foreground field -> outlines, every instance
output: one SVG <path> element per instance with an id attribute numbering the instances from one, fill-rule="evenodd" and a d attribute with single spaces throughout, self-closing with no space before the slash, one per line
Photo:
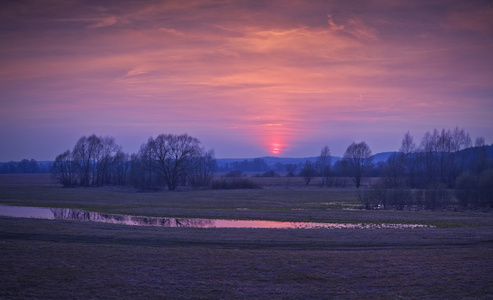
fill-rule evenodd
<path id="1" fill-rule="evenodd" d="M 493 297 L 493 217 L 491 212 L 364 211 L 341 209 L 358 204 L 353 189 L 277 188 L 249 191 L 198 191 L 142 193 L 117 189 L 63 189 L 52 185 L 47 178 L 36 176 L 0 177 L 0 204 L 75 208 L 99 211 L 140 215 L 232 218 L 335 222 L 381 222 L 436 224 L 436 229 L 328 230 L 223 229 L 139 227 L 83 222 L 0 217 L 0 298 L 225 298 L 406 298 L 489 299 Z"/>

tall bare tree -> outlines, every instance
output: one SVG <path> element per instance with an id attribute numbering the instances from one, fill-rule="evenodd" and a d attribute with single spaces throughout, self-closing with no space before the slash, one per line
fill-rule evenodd
<path id="1" fill-rule="evenodd" d="M 93 174 L 94 166 L 95 155 L 97 151 L 97 147 L 96 147 L 98 138 L 94 134 L 88 138 L 84 136 L 79 139 L 73 149 L 72 154 L 78 178 L 79 185 L 84 186 L 91 186 L 93 179 L 91 175 Z"/>
<path id="2" fill-rule="evenodd" d="M 287 177 L 294 177 L 297 169 L 298 168 L 296 164 L 291 163 L 287 163 L 285 167 L 286 167 Z"/>
<path id="3" fill-rule="evenodd" d="M 148 142 L 141 145 L 140 149 L 138 154 L 132 154 L 130 160 L 130 166 L 129 177 L 131 184 L 140 189 L 146 190 L 153 189 L 157 189 L 159 185 L 163 185 L 158 177 L 157 171 L 156 173 L 153 167 L 155 163 L 150 146 L 152 138 L 149 138 Z"/>
<path id="4" fill-rule="evenodd" d="M 402 160 L 404 172 L 404 176 L 407 177 L 407 183 L 409 187 L 414 188 L 417 184 L 416 179 L 418 166 L 417 147 L 414 141 L 414 139 L 408 131 L 404 136 L 399 150 L 402 154 Z"/>
<path id="5" fill-rule="evenodd" d="M 474 166 L 473 171 L 474 173 L 478 175 L 482 173 L 488 166 L 488 152 L 486 147 L 485 140 L 483 137 L 478 137 L 475 141 L 474 156 L 472 160 L 472 165 Z"/>
<path id="6" fill-rule="evenodd" d="M 322 184 L 328 186 L 329 176 L 330 176 L 331 160 L 331 155 L 329 147 L 326 145 L 321 149 L 320 156 L 317 158 L 316 165 L 319 173 L 322 178 Z"/>
<path id="7" fill-rule="evenodd" d="M 420 149 L 420 157 L 424 167 L 424 172 L 426 176 L 426 184 L 446 184 L 449 188 L 453 186 L 455 179 L 466 167 L 464 164 L 465 160 L 460 151 L 471 146 L 472 143 L 469 134 L 463 129 L 456 127 L 453 131 L 443 129 L 440 131 L 434 128 L 433 133 L 426 132 L 421 142 Z"/>
<path id="8" fill-rule="evenodd" d="M 317 171 L 315 165 L 311 162 L 312 161 L 306 160 L 300 172 L 300 176 L 303 177 L 306 185 L 310 185 L 309 184 L 313 178 L 317 176 Z"/>
<path id="9" fill-rule="evenodd" d="M 344 160 L 346 160 L 353 174 L 355 184 L 358 189 L 361 184 L 361 179 L 364 173 L 368 168 L 372 166 L 372 153 L 368 145 L 364 142 L 358 143 L 353 142 L 347 149 L 344 155 Z"/>
<path id="10" fill-rule="evenodd" d="M 97 164 L 97 169 L 96 184 L 98 186 L 110 183 L 111 177 L 111 166 L 113 159 L 117 153 L 121 151 L 121 146 L 117 144 L 114 137 L 107 136 L 99 138 L 100 142 L 100 148 L 97 154 L 96 160 Z"/>
<path id="11" fill-rule="evenodd" d="M 121 150 L 121 146 L 117 145 L 114 138 L 109 136 L 101 137 L 94 134 L 88 137 L 84 136 L 77 141 L 71 154 L 74 166 L 74 172 L 76 172 L 78 179 L 78 184 L 82 186 L 98 186 L 110 183 L 111 177 L 115 174 L 109 174 L 114 171 L 111 169 L 111 165 L 116 154 Z"/>
<path id="12" fill-rule="evenodd" d="M 130 166 L 129 155 L 120 150 L 114 155 L 112 159 L 111 168 L 111 173 L 113 173 L 113 176 L 112 181 L 115 185 L 119 185 L 122 186 L 127 184 L 127 174 L 130 168 Z"/>
<path id="13" fill-rule="evenodd" d="M 213 178 L 215 172 L 217 168 L 217 163 L 215 157 L 214 150 L 207 151 L 202 148 L 198 156 L 191 158 L 191 166 L 188 178 L 192 186 L 209 186 Z"/>
<path id="14" fill-rule="evenodd" d="M 425 181 L 428 185 L 437 181 L 438 179 L 438 165 L 437 161 L 438 149 L 438 132 L 435 128 L 432 135 L 428 130 L 423 137 L 419 148 L 420 156 L 420 163 L 422 164 Z"/>
<path id="15" fill-rule="evenodd" d="M 154 139 L 151 137 L 144 148 L 147 148 L 151 157 L 152 163 L 152 170 L 157 173 L 165 182 L 169 190 L 175 190 L 179 183 L 185 180 L 192 166 L 192 158 L 199 156 L 201 151 L 200 142 L 199 140 L 185 134 L 181 135 L 161 134 Z"/>
<path id="16" fill-rule="evenodd" d="M 75 166 L 69 149 L 63 153 L 57 156 L 51 170 L 52 174 L 52 178 L 58 183 L 62 184 L 65 187 L 72 187 L 76 185 L 75 172 Z"/>

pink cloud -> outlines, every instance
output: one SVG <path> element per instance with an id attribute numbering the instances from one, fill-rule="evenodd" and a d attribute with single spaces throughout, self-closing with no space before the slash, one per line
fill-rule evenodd
<path id="1" fill-rule="evenodd" d="M 354 138 L 341 138 L 352 135 L 381 142 L 380 132 L 392 132 L 395 139 L 411 128 L 459 126 L 476 128 L 482 134 L 493 125 L 487 115 L 492 112 L 492 42 L 485 34 L 490 31 L 489 12 L 478 5 L 470 5 L 462 10 L 446 3 L 424 4 L 395 1 L 377 1 L 356 6 L 352 3 L 288 1 L 267 1 L 255 4 L 213 0 L 139 4 L 122 0 L 119 5 L 90 6 L 78 1 L 63 4 L 60 12 L 33 4 L 23 7 L 14 5 L 1 13 L 4 26 L 0 36 L 6 43 L 0 51 L 0 90 L 2 127 L 21 121 L 41 130 L 43 124 L 73 126 L 74 132 L 95 131 L 116 131 L 104 133 L 125 136 L 125 130 L 146 139 L 150 133 L 175 131 L 201 134 L 218 143 L 215 147 L 217 155 L 234 156 L 234 142 L 229 143 L 227 153 L 221 153 L 223 136 L 240 141 L 243 149 L 251 142 L 256 155 L 269 154 L 275 143 L 283 155 L 305 155 L 300 145 L 312 142 L 317 153 L 319 144 L 351 142 Z M 384 144 L 381 150 L 392 150 L 390 144 Z M 9 23 L 18 30 L 9 32 Z M 12 117 L 23 112 L 23 118 Z"/>

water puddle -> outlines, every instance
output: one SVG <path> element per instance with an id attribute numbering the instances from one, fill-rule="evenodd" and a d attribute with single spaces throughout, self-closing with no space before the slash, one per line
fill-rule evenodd
<path id="1" fill-rule="evenodd" d="M 88 221 L 108 223 L 125 225 L 140 226 L 179 227 L 202 228 L 262 228 L 285 229 L 342 229 L 346 228 L 353 229 L 372 229 L 395 228 L 429 228 L 434 226 L 415 224 L 395 224 L 385 223 L 381 224 L 365 223 L 353 224 L 355 223 L 326 223 L 304 222 L 285 222 L 258 220 L 236 220 L 214 219 L 184 218 L 153 217 L 137 216 L 91 212 L 73 209 L 57 208 L 23 207 L 0 205 L 0 216 L 46 219 Z"/>

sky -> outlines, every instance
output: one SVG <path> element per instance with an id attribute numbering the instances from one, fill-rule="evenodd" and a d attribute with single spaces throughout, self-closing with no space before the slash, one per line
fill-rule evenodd
<path id="1" fill-rule="evenodd" d="M 474 139 L 482 135 L 488 144 L 493 143 L 493 7 L 492 1 L 418 0 L 320 1 L 274 0 L 257 1 L 225 0 L 185 1 L 80 1 L 76 0 L 16 1 L 0 0 L 0 161 L 28 159 L 54 160 L 57 155 L 73 147 L 78 139 L 85 135 L 113 136 L 126 153 L 135 153 L 149 137 L 161 134 L 188 134 L 199 139 L 207 149 L 214 148 L 217 158 L 246 158 L 267 156 L 294 157 L 317 156 L 323 146 L 328 145 L 333 156 L 341 156 L 351 143 L 365 141 L 374 153 L 398 150 L 403 136 L 408 130 L 418 144 L 425 132 L 440 129 L 464 128 Z"/>

